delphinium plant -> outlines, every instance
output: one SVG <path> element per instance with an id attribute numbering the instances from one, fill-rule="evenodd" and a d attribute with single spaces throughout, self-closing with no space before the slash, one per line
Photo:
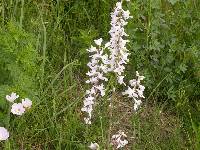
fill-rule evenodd
<path id="1" fill-rule="evenodd" d="M 126 43 L 130 42 L 127 39 L 128 35 L 125 31 L 124 27 L 128 24 L 127 20 L 131 18 L 129 10 L 125 11 L 122 7 L 123 0 L 119 2 L 117 2 L 113 12 L 111 14 L 111 28 L 109 33 L 111 37 L 109 42 L 104 42 L 102 38 L 98 39 L 99 40 L 94 40 L 96 46 L 91 46 L 87 51 L 89 52 L 90 62 L 87 64 L 90 69 L 87 74 L 89 78 L 86 83 L 90 84 L 91 88 L 86 91 L 86 95 L 84 101 L 84 105 L 81 110 L 87 114 L 84 120 L 86 124 L 92 124 L 92 114 L 95 104 L 99 97 L 104 97 L 106 94 L 106 92 L 115 92 L 115 87 L 116 89 L 117 84 L 127 87 L 126 91 L 121 93 L 124 95 L 128 95 L 128 97 L 132 98 L 134 103 L 133 109 L 136 111 L 141 104 L 144 97 L 143 93 L 145 88 L 141 83 L 145 76 L 140 76 L 138 71 L 136 71 L 136 79 L 129 80 L 129 85 L 127 85 L 124 79 L 125 77 L 125 66 L 129 61 L 128 57 L 130 54 L 126 47 Z M 128 141 L 126 140 L 127 136 L 124 132 L 120 130 L 117 134 L 113 135 L 110 140 L 110 144 L 117 148 L 121 148 L 128 144 Z M 94 150 L 99 148 L 99 145 L 96 143 L 91 143 L 89 148 Z M 110 106 L 112 106 L 112 95 L 109 99 Z M 106 82 L 111 80 L 112 85 L 107 84 Z"/>

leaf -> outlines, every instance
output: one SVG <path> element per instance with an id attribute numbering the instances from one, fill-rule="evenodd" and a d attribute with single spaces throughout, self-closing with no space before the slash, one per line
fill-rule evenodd
<path id="1" fill-rule="evenodd" d="M 187 66 L 185 64 L 181 64 L 179 67 L 179 68 L 184 74 L 187 70 Z"/>
<path id="2" fill-rule="evenodd" d="M 180 0 L 167 0 L 173 5 Z"/>

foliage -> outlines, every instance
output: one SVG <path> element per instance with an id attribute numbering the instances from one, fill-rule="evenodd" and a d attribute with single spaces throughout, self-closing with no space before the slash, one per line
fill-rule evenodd
<path id="1" fill-rule="evenodd" d="M 200 62 L 199 55 L 199 50 L 200 46 L 198 41 L 200 40 L 200 34 L 198 29 L 200 20 L 198 16 L 200 15 L 198 9 L 190 9 L 193 7 L 199 8 L 199 3 L 187 2 L 178 2 L 173 5 L 164 1 L 157 1 L 153 2 L 143 0 L 145 1 L 137 1 L 133 2 L 130 8 L 132 8 L 132 14 L 134 15 L 134 19 L 129 29 L 130 35 L 133 35 L 130 44 L 131 49 L 132 47 L 133 56 L 131 61 L 136 63 L 135 69 L 139 69 L 142 68 L 143 72 L 145 72 L 147 77 L 148 77 L 146 81 L 150 91 L 153 89 L 164 79 L 163 83 L 157 88 L 156 92 L 153 96 L 160 98 L 169 99 L 176 101 L 178 98 L 178 92 L 184 89 L 189 97 L 196 97 L 200 94 L 198 90 L 199 84 L 199 66 Z M 183 9 L 186 7 L 187 9 Z"/>
<path id="2" fill-rule="evenodd" d="M 132 48 L 133 56 L 131 62 L 135 62 L 135 66 L 130 68 L 138 70 L 142 69 L 146 77 L 146 85 L 149 91 L 147 95 L 149 94 L 148 100 L 153 98 L 162 103 L 167 101 L 168 105 L 175 105 L 180 115 L 183 119 L 186 130 L 190 131 L 189 134 L 190 138 L 193 137 L 193 133 L 190 129 L 194 129 L 194 123 L 189 116 L 193 118 L 198 118 L 199 114 L 200 80 L 199 71 L 200 73 L 200 43 L 199 45 L 200 37 L 200 21 L 199 17 L 200 15 L 199 11 L 200 5 L 199 1 L 158 1 L 144 0 L 142 1 L 134 1 L 130 7 L 134 16 L 134 20 L 130 26 L 129 31 L 132 38 L 130 44 L 130 48 Z M 189 114 L 188 111 L 192 109 L 194 113 Z M 196 135 L 198 135 L 196 128 L 195 131 Z M 199 124 L 199 119 L 196 123 Z"/>
<path id="3" fill-rule="evenodd" d="M 21 94 L 25 96 L 28 96 L 33 97 L 36 95 L 36 91 L 37 83 L 35 83 L 36 74 L 38 70 L 37 63 L 37 53 L 35 49 L 35 43 L 34 45 L 35 40 L 32 35 L 31 35 L 27 33 L 18 26 L 15 24 L 10 22 L 3 28 L 1 28 L 0 33 L 0 72 L 1 76 L 0 81 L 0 106 L 1 110 L 2 110 L 0 114 L 1 124 L 5 121 L 5 111 L 7 107 L 7 103 L 5 97 L 9 92 L 16 91 Z"/>

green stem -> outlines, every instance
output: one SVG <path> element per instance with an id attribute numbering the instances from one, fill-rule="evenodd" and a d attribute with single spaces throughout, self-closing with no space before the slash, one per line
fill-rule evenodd
<path id="1" fill-rule="evenodd" d="M 2 5 L 2 23 L 4 26 L 5 22 L 5 4 L 4 0 L 3 0 Z"/>
<path id="2" fill-rule="evenodd" d="M 44 75 L 46 63 L 46 56 L 47 42 L 47 33 L 45 23 L 43 19 L 43 14 L 42 9 L 41 11 L 38 5 L 37 6 L 39 13 L 41 21 L 43 34 L 43 43 L 42 54 L 42 58 L 41 73 L 41 80 L 40 85 L 42 90 L 43 89 L 44 83 Z"/>
<path id="3" fill-rule="evenodd" d="M 151 30 L 150 32 L 151 28 L 151 21 L 152 17 L 151 12 L 151 0 L 149 0 L 148 5 L 148 16 L 146 17 L 148 17 L 147 21 L 147 25 L 146 30 L 147 28 L 146 37 L 146 49 L 149 50 L 150 42 L 150 34 Z"/>
<path id="4" fill-rule="evenodd" d="M 111 75 L 110 81 L 111 81 L 109 86 L 112 91 L 112 95 L 109 103 L 109 113 L 108 111 L 109 115 L 109 124 L 108 137 L 107 148 L 109 149 L 110 145 L 111 141 L 110 143 L 112 128 L 112 123 L 113 109 L 113 101 L 115 97 L 115 91 L 112 90 L 116 87 L 116 83 L 117 84 L 115 79 L 116 79 L 115 75 Z"/>
<path id="5" fill-rule="evenodd" d="M 7 113 L 7 120 L 5 126 L 6 129 L 9 130 L 10 124 L 10 117 L 11 107 L 11 103 L 9 103 L 9 105 Z M 10 145 L 10 143 L 8 139 L 5 143 L 5 150 L 11 150 Z"/>
<path id="6" fill-rule="evenodd" d="M 24 16 L 24 9 L 23 11 L 24 5 L 24 0 L 21 0 L 22 6 L 21 7 L 21 11 L 20 22 L 20 26 L 22 29 L 22 24 Z"/>
<path id="7" fill-rule="evenodd" d="M 11 108 L 11 104 L 9 102 L 9 105 L 7 113 L 7 120 L 5 125 L 7 129 L 10 127 L 10 116 Z"/>

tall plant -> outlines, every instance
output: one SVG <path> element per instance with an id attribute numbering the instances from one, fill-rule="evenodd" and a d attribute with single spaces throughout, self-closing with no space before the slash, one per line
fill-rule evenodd
<path id="1" fill-rule="evenodd" d="M 87 114 L 84 120 L 86 124 L 92 124 L 92 116 L 93 108 L 97 100 L 100 96 L 103 97 L 106 95 L 106 92 L 114 91 L 118 84 L 125 86 L 127 85 L 124 80 L 125 76 L 125 66 L 129 61 L 128 57 L 130 54 L 126 47 L 126 43 L 130 41 L 126 39 L 128 35 L 125 31 L 124 27 L 128 24 L 127 20 L 131 18 L 129 10 L 123 10 L 122 5 L 123 0 L 119 2 L 117 2 L 113 12 L 111 14 L 111 28 L 109 32 L 111 37 L 109 42 L 104 42 L 102 38 L 98 39 L 99 40 L 94 40 L 96 46 L 91 46 L 91 48 L 87 49 L 90 55 L 89 57 L 91 58 L 90 62 L 87 64 L 90 69 L 87 74 L 90 78 L 85 82 L 90 84 L 91 88 L 86 91 L 86 95 L 83 108 L 81 110 Z M 135 112 L 142 103 L 141 99 L 144 98 L 143 94 L 145 87 L 141 83 L 145 76 L 140 76 L 138 72 L 135 73 L 137 78 L 129 81 L 130 86 L 126 86 L 129 88 L 124 92 L 121 93 L 124 95 L 128 95 L 128 97 L 132 98 L 134 103 L 134 108 Z M 121 139 L 127 136 L 121 131 L 117 134 L 112 136 L 112 144 L 118 148 L 123 147 L 129 142 Z M 109 101 L 111 107 L 112 104 L 112 97 Z M 105 82 L 109 81 L 109 83 Z M 93 144 L 91 147 L 95 145 Z"/>

